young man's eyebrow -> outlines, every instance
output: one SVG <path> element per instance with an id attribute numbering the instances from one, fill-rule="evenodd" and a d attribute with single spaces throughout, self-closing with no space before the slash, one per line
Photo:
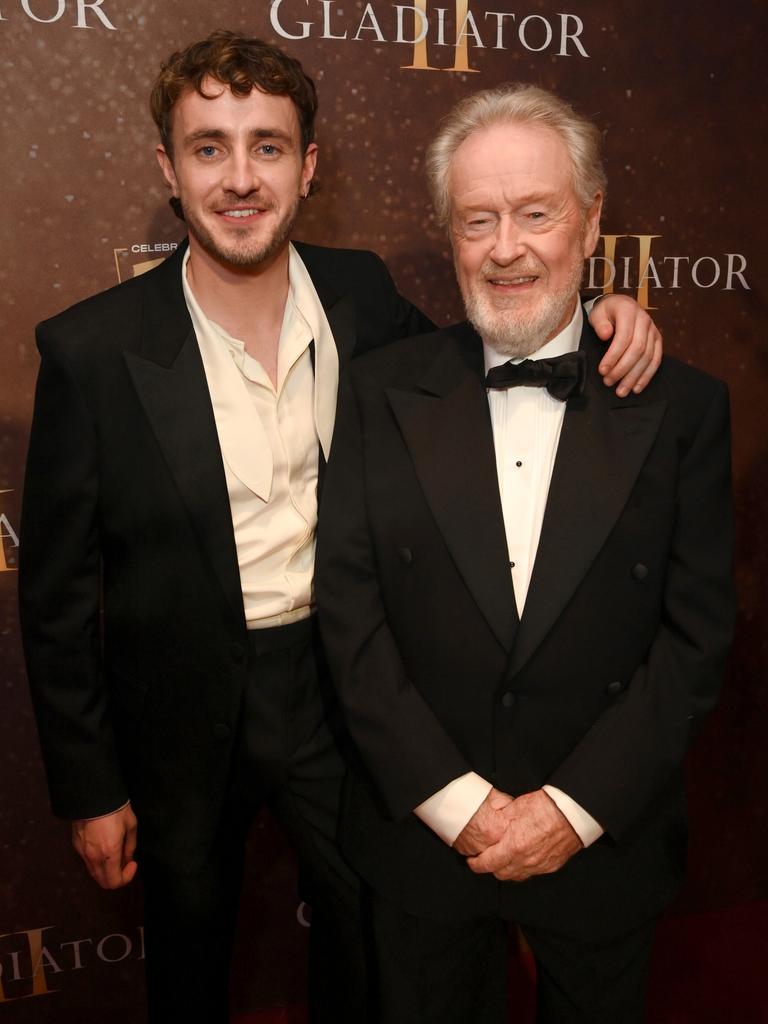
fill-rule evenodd
<path id="1" fill-rule="evenodd" d="M 255 138 L 273 138 L 289 142 L 294 142 L 293 135 L 281 128 L 276 127 L 272 128 L 267 127 L 252 130 L 250 134 Z"/>
<path id="2" fill-rule="evenodd" d="M 230 134 L 226 130 L 218 128 L 200 128 L 186 135 L 183 141 L 186 146 L 199 141 L 208 139 L 217 140 L 225 140 Z M 250 137 L 256 139 L 275 139 L 290 143 L 294 141 L 293 136 L 282 128 L 274 127 L 254 128 L 249 133 Z"/>

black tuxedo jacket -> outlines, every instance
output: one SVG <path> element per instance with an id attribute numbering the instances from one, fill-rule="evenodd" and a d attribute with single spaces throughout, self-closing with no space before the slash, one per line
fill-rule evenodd
<path id="1" fill-rule="evenodd" d="M 655 914 L 673 893 L 682 870 L 685 842 L 681 763 L 693 726 L 715 701 L 733 622 L 727 392 L 720 382 L 668 358 L 644 394 L 621 400 L 602 384 L 597 369 L 601 348 L 588 325 L 581 336 L 589 367 L 585 394 L 568 400 L 535 565 L 522 619 L 518 622 L 508 561 L 479 338 L 464 325 L 389 347 L 351 365 L 342 397 L 318 530 L 317 591 L 323 637 L 344 710 L 360 759 L 350 781 L 343 823 L 344 847 L 355 866 L 377 889 L 412 913 L 440 919 L 500 911 L 529 924 L 602 936 Z M 606 834 L 555 874 L 517 884 L 471 874 L 464 861 L 411 813 L 413 807 L 470 769 L 514 795 L 551 783 L 570 795 L 605 827 Z"/>
<path id="2" fill-rule="evenodd" d="M 20 596 L 25 653 L 54 811 L 67 819 L 94 816 L 114 810 L 130 798 L 139 816 L 142 845 L 159 857 L 195 868 L 206 854 L 221 806 L 245 677 L 246 627 L 227 489 L 207 383 L 180 282 L 183 248 L 155 270 L 77 305 L 39 326 L 40 367 L 23 503 Z M 429 321 L 399 296 L 382 262 L 373 254 L 298 245 L 332 327 L 342 366 L 353 354 L 429 328 Z"/>

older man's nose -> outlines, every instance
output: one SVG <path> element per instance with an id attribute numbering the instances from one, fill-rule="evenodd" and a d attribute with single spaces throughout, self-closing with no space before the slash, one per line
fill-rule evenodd
<path id="1" fill-rule="evenodd" d="M 495 234 L 493 247 L 490 253 L 491 258 L 499 265 L 505 265 L 513 262 L 525 253 L 526 249 L 524 238 L 524 233 L 512 218 L 502 217 L 499 221 Z"/>

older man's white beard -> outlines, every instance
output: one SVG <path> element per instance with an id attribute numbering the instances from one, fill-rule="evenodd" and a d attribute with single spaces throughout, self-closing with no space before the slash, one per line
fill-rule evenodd
<path id="1" fill-rule="evenodd" d="M 583 271 L 583 262 L 580 258 L 572 267 L 569 281 L 561 291 L 544 294 L 535 309 L 525 312 L 517 310 L 515 297 L 509 297 L 509 306 L 494 304 L 490 295 L 481 290 L 482 286 L 478 281 L 463 295 L 467 317 L 486 344 L 500 354 L 512 358 L 524 358 L 530 356 L 556 335 L 568 321 L 573 312 Z M 478 278 L 493 277 L 497 267 L 484 266 Z"/>

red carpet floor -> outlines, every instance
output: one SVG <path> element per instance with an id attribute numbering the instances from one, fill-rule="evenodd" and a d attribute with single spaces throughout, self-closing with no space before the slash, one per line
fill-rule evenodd
<path id="1" fill-rule="evenodd" d="M 647 1019 L 648 1024 L 768 1024 L 768 901 L 708 913 L 665 919 L 659 925 L 654 951 Z M 515 1012 L 510 1017 L 510 1024 L 534 1024 L 534 997 L 535 971 L 529 954 L 512 957 L 510 968 L 510 993 Z M 306 1009 L 298 1006 L 265 1010 L 236 1018 L 232 1024 L 307 1024 Z"/>

